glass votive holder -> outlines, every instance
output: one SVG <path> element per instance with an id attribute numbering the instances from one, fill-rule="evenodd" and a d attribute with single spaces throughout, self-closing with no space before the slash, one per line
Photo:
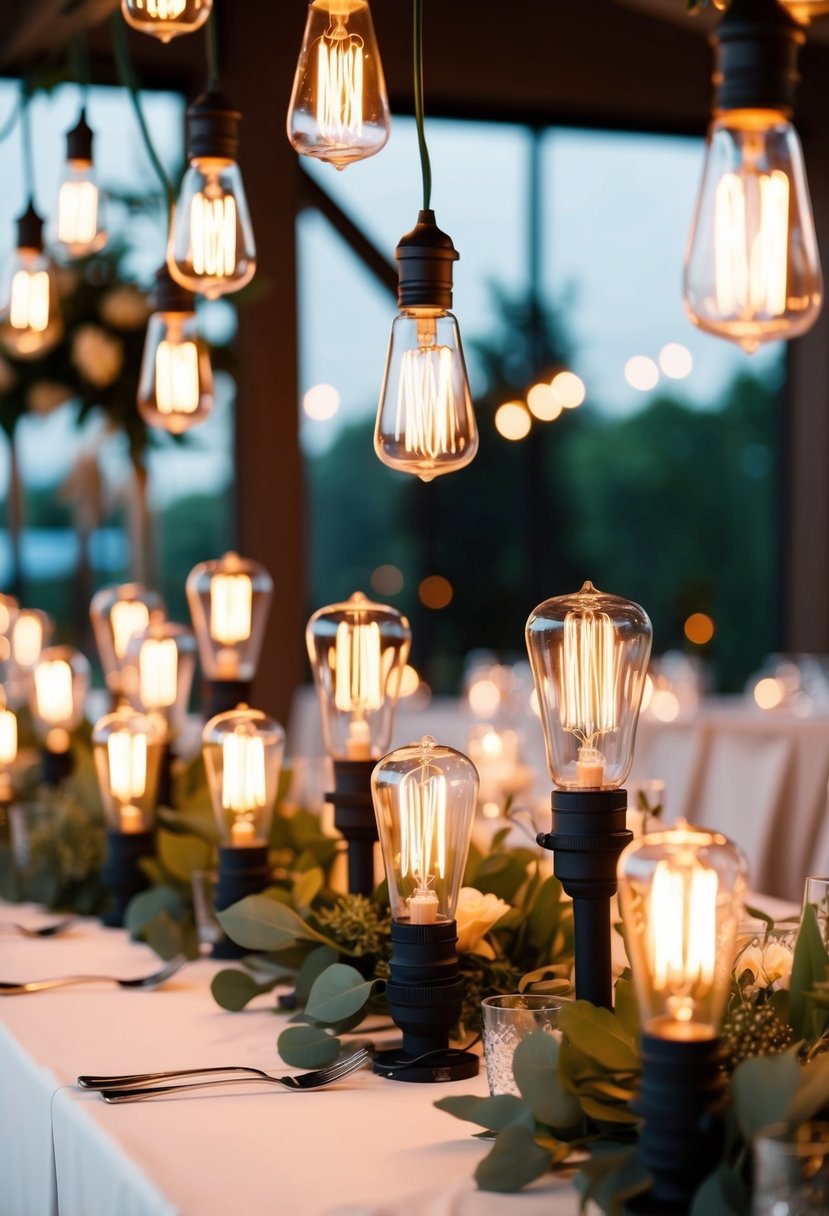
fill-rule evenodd
<path id="1" fill-rule="evenodd" d="M 513 1059 L 516 1049 L 523 1038 L 532 1031 L 543 1030 L 551 1034 L 557 1032 L 559 1011 L 564 1003 L 561 999 L 539 994 L 523 994 L 518 993 L 487 997 L 481 1002 L 483 1043 L 487 1076 L 491 1095 L 509 1094 L 520 1095 L 513 1073 Z"/>
<path id="2" fill-rule="evenodd" d="M 191 875 L 194 916 L 198 939 L 200 955 L 210 955 L 217 944 L 225 940 L 225 933 L 216 915 L 214 901 L 218 877 L 217 873 L 212 871 L 194 870 Z"/>
<path id="3" fill-rule="evenodd" d="M 817 876 L 808 876 L 805 881 L 803 911 L 809 904 L 814 908 L 818 926 L 824 946 L 829 947 L 829 877 Z"/>
<path id="4" fill-rule="evenodd" d="M 809 1216 L 829 1212 L 829 1122 L 806 1122 L 794 1127 L 788 1124 L 774 1124 L 761 1129 L 754 1138 L 754 1181 L 753 1216 Z"/>

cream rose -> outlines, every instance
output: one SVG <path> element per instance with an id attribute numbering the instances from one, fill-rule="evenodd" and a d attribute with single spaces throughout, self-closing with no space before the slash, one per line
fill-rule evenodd
<path id="1" fill-rule="evenodd" d="M 71 356 L 73 363 L 89 383 L 98 388 L 105 388 L 112 384 L 120 374 L 124 364 L 124 349 L 121 341 L 94 325 L 84 325 L 78 330 L 73 342 Z"/>
<path id="2" fill-rule="evenodd" d="M 495 957 L 491 947 L 483 938 L 510 909 L 510 905 L 491 893 L 484 894 L 472 887 L 465 887 L 460 889 L 456 913 L 456 920 L 458 928 L 458 951 L 473 952 L 488 958 Z"/>
<path id="3" fill-rule="evenodd" d="M 759 991 L 769 989 L 773 991 L 788 988 L 790 981 L 793 959 L 793 951 L 779 942 L 772 940 L 763 945 L 755 941 L 744 948 L 737 958 L 735 965 L 735 971 L 738 978 L 744 976 L 747 971 L 750 977 L 743 987 L 744 994 L 752 998 Z"/>

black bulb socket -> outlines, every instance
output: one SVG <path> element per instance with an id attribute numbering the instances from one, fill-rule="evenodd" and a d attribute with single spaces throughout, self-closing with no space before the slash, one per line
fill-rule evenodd
<path id="1" fill-rule="evenodd" d="M 103 924 L 112 927 L 122 927 L 127 907 L 131 899 L 148 888 L 150 883 L 140 864 L 142 859 L 153 856 L 154 852 L 153 832 L 148 831 L 129 833 L 109 830 L 107 834 L 106 859 L 101 872 L 101 880 L 108 892 L 109 900 L 107 909 L 102 917 Z"/>
<path id="2" fill-rule="evenodd" d="M 781 111 L 788 119 L 793 113 L 796 91 L 800 78 L 797 68 L 798 52 L 806 39 L 803 30 L 779 0 L 733 0 L 712 38 L 715 52 L 715 66 L 712 80 L 715 90 L 714 112 L 748 109 Z"/>
<path id="3" fill-rule="evenodd" d="M 398 268 L 398 305 L 401 309 L 413 307 L 428 307 L 445 310 L 451 309 L 453 289 L 453 263 L 460 258 L 450 237 L 437 227 L 433 210 L 420 210 L 415 228 L 402 237 L 395 251 Z"/>
<path id="4" fill-rule="evenodd" d="M 346 840 L 348 851 L 348 889 L 351 894 L 359 894 L 370 897 L 374 889 L 374 846 L 379 838 L 371 791 L 371 776 L 376 764 L 376 760 L 353 760 L 335 759 L 333 763 L 334 773 L 334 790 L 326 794 L 326 801 L 334 806 L 334 825 Z"/>
<path id="5" fill-rule="evenodd" d="M 66 135 L 66 152 L 67 160 L 85 162 L 91 164 L 93 159 L 93 154 L 92 150 L 94 135 L 86 120 L 86 111 L 84 107 L 81 111 L 78 122 L 75 127 L 68 131 Z"/>
<path id="6" fill-rule="evenodd" d="M 251 681 L 233 680 L 209 680 L 204 683 L 202 693 L 203 714 L 206 722 L 220 714 L 232 711 L 241 705 L 249 705 L 251 700 Z"/>
<path id="7" fill-rule="evenodd" d="M 26 209 L 16 220 L 17 232 L 17 248 L 33 249 L 39 251 L 43 251 L 43 220 L 36 210 L 32 199 L 30 199 Z"/>
<path id="8" fill-rule="evenodd" d="M 55 788 L 71 775 L 74 765 L 74 761 L 71 748 L 61 751 L 55 751 L 45 746 L 42 750 L 42 778 L 45 785 Z"/>
<path id="9" fill-rule="evenodd" d="M 191 313 L 195 312 L 195 295 L 174 280 L 166 264 L 156 271 L 154 294 L 154 304 L 156 312 Z"/>
<path id="10" fill-rule="evenodd" d="M 201 158 L 213 158 L 232 161 L 237 159 L 242 114 L 229 101 L 225 95 L 216 91 L 209 91 L 200 95 L 187 109 L 187 154 L 190 161 Z"/>
<path id="11" fill-rule="evenodd" d="M 222 911 L 248 896 L 261 893 L 268 885 L 270 878 L 267 845 L 241 846 L 221 845 L 219 851 L 218 879 L 214 896 L 215 911 Z M 227 959 L 243 957 L 248 951 L 229 939 L 225 938 L 214 944 L 212 952 L 214 957 Z"/>

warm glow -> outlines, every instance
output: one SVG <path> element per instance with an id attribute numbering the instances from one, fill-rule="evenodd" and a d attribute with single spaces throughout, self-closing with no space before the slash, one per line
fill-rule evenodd
<path id="1" fill-rule="evenodd" d="M 175 640 L 171 638 L 154 639 L 149 637 L 142 643 L 139 655 L 139 699 L 147 710 L 169 708 L 176 703 L 178 688 L 178 652 Z"/>
<path id="2" fill-rule="evenodd" d="M 693 613 L 685 620 L 684 631 L 687 640 L 696 645 L 705 645 L 711 641 L 714 635 L 715 629 L 714 623 L 711 617 L 704 613 Z"/>
<path id="3" fill-rule="evenodd" d="M 134 0 L 134 7 L 139 10 L 144 10 L 150 18 L 164 21 L 177 19 L 184 11 L 186 7 L 186 0 Z"/>
<path id="4" fill-rule="evenodd" d="M 533 688 L 530 698 L 530 707 L 531 711 L 537 718 L 541 718 L 540 704 L 537 690 Z"/>
<path id="5" fill-rule="evenodd" d="M 679 716 L 680 708 L 679 700 L 675 693 L 668 689 L 655 689 L 650 700 L 650 711 L 653 717 L 659 721 L 667 723 L 675 720 Z"/>
<path id="6" fill-rule="evenodd" d="M 581 744 L 576 765 L 578 784 L 588 788 L 600 786 L 604 776 L 605 758 L 593 743 L 601 735 L 615 730 L 617 726 L 622 650 L 612 621 L 608 615 L 588 610 L 580 613 L 568 612 L 564 620 L 559 711 L 562 728 L 574 734 Z"/>
<path id="7" fill-rule="evenodd" d="M 149 610 L 143 602 L 121 600 L 114 603 L 110 615 L 110 624 L 112 629 L 114 649 L 116 657 L 120 659 L 124 657 L 129 642 L 135 634 L 144 632 L 149 623 Z"/>
<path id="8" fill-rule="evenodd" d="M 754 689 L 754 698 L 757 705 L 763 710 L 773 709 L 781 705 L 785 697 L 785 686 L 782 681 L 776 678 L 769 677 L 759 680 Z"/>
<path id="9" fill-rule="evenodd" d="M 566 409 L 576 408 L 582 404 L 586 397 L 586 389 L 584 383 L 579 376 L 570 371 L 563 371 L 556 374 L 553 378 L 550 385 L 553 396 L 560 406 Z"/>
<path id="10" fill-rule="evenodd" d="M 540 421 L 553 421 L 561 415 L 563 406 L 550 385 L 540 383 L 531 387 L 527 394 L 527 405 L 532 415 Z"/>
<path id="11" fill-rule="evenodd" d="M 439 575 L 430 575 L 423 579 L 419 585 L 418 594 L 421 601 L 426 607 L 437 610 L 447 607 L 451 602 L 454 594 L 452 585 L 449 580 Z"/>
<path id="12" fill-rule="evenodd" d="M 12 328 L 20 330 L 32 330 L 41 334 L 49 327 L 50 313 L 50 286 L 48 273 L 44 270 L 31 272 L 21 269 L 14 274 L 11 287 L 9 322 Z"/>
<path id="13" fill-rule="evenodd" d="M 191 341 L 172 341 L 164 339 L 160 342 L 157 349 L 155 362 L 156 378 L 156 402 L 159 412 L 166 416 L 173 414 L 191 414 L 197 410 L 200 398 L 199 353 L 196 343 Z"/>
<path id="14" fill-rule="evenodd" d="M 663 346 L 659 354 L 659 367 L 666 376 L 672 379 L 685 379 L 690 373 L 693 366 L 693 358 L 688 348 L 679 343 L 672 342 Z"/>
<path id="15" fill-rule="evenodd" d="M 381 668 L 381 638 L 379 625 L 374 622 L 356 625 L 342 620 L 337 628 L 335 652 L 333 666 L 335 687 L 334 692 L 336 709 L 350 713 L 362 713 L 380 708 L 385 700 Z"/>
<path id="16" fill-rule="evenodd" d="M 34 672 L 36 702 L 38 715 L 47 723 L 58 726 L 72 719 L 74 707 L 72 667 L 64 660 L 57 659 L 40 661 Z"/>
<path id="17" fill-rule="evenodd" d="M 397 441 L 403 438 L 405 452 L 433 461 L 444 455 L 463 451 L 462 419 L 459 415 L 459 404 L 462 409 L 465 402 L 458 403 L 455 394 L 455 352 L 450 346 L 436 345 L 437 323 L 435 317 L 417 317 L 418 348 L 406 350 L 402 357 L 395 419 L 394 436 Z"/>
<path id="18" fill-rule="evenodd" d="M 25 612 L 18 616 L 14 626 L 12 637 L 12 652 L 14 661 L 18 666 L 26 668 L 31 667 L 37 661 L 43 646 L 43 625 L 41 619 L 36 615 Z"/>
<path id="19" fill-rule="evenodd" d="M 407 663 L 402 669 L 399 680 L 399 697 L 405 698 L 414 694 L 418 689 L 420 685 L 420 678 L 416 669 Z"/>
<path id="20" fill-rule="evenodd" d="M 349 35 L 344 17 L 332 14 L 334 23 L 319 41 L 317 52 L 317 91 L 316 120 L 322 140 L 335 145 L 349 144 L 359 140 L 363 133 L 363 40 L 355 35 Z"/>
<path id="21" fill-rule="evenodd" d="M 229 278 L 234 274 L 236 266 L 236 239 L 237 217 L 236 201 L 232 194 L 225 194 L 216 180 L 208 176 L 204 192 L 197 192 L 192 199 L 190 216 L 192 249 L 191 261 L 195 275 L 217 279 Z"/>
<path id="22" fill-rule="evenodd" d="M 446 873 L 446 841 L 447 785 L 445 777 L 438 770 L 425 763 L 404 775 L 400 785 L 400 811 L 401 835 L 400 873 L 402 877 L 411 876 L 417 884 L 414 896 L 408 900 L 410 918 L 415 923 L 433 923 L 436 919 L 438 899 L 431 887 L 435 876 L 443 878 Z"/>
<path id="23" fill-rule="evenodd" d="M 252 582 L 248 574 L 214 574 L 210 584 L 210 634 L 214 641 L 229 647 L 250 638 L 252 615 Z"/>
<path id="24" fill-rule="evenodd" d="M 654 360 L 646 356 L 639 355 L 631 357 L 626 363 L 624 370 L 625 379 L 632 388 L 644 392 L 652 390 L 657 385 L 659 378 L 659 370 Z"/>
<path id="25" fill-rule="evenodd" d="M 491 717 L 500 705 L 501 699 L 501 691 L 495 681 L 487 677 L 475 679 L 470 685 L 467 693 L 471 712 L 479 717 Z"/>
<path id="26" fill-rule="evenodd" d="M 340 394 L 334 386 L 327 384 L 318 384 L 309 389 L 303 396 L 303 410 L 308 417 L 316 421 L 326 421 L 332 418 L 338 412 L 341 402 Z"/>
<path id="27" fill-rule="evenodd" d="M 60 188 L 58 202 L 58 239 L 63 245 L 84 247 L 93 245 L 96 239 L 98 228 L 98 189 L 93 181 L 65 181 Z"/>
<path id="28" fill-rule="evenodd" d="M 371 575 L 371 583 L 373 590 L 382 595 L 396 595 L 402 590 L 404 583 L 403 575 L 398 567 L 388 564 L 384 564 L 377 567 Z"/>
<path id="29" fill-rule="evenodd" d="M 649 673 L 645 678 L 641 703 L 640 708 L 640 712 L 645 712 L 650 704 L 654 693 L 654 682 Z"/>
<path id="30" fill-rule="evenodd" d="M 113 798 L 119 803 L 126 804 L 142 797 L 146 791 L 147 771 L 147 736 L 142 733 L 134 733 L 125 729 L 116 729 L 107 737 L 107 747 L 110 783 Z"/>
<path id="31" fill-rule="evenodd" d="M 767 174 L 747 170 L 741 174 L 727 173 L 717 185 L 715 200 L 715 272 L 716 311 L 722 316 L 773 317 L 785 314 L 787 302 L 789 179 L 780 169 Z"/>
<path id="32" fill-rule="evenodd" d="M 13 712 L 3 708 L 0 712 L 0 766 L 8 766 L 17 758 L 18 742 L 17 717 Z"/>
<path id="33" fill-rule="evenodd" d="M 485 757 L 500 757 L 504 749 L 504 740 L 496 730 L 492 729 L 485 732 L 480 739 L 480 744 L 481 750 Z"/>
<path id="34" fill-rule="evenodd" d="M 656 867 L 651 890 L 650 943 L 653 986 L 657 992 L 669 991 L 668 1008 L 673 1017 L 684 1023 L 693 1019 L 694 1002 L 705 996 L 713 981 L 715 971 L 717 940 L 716 917 L 718 886 L 717 873 L 693 860 L 679 868 L 663 860 Z"/>
<path id="35" fill-rule="evenodd" d="M 522 402 L 514 401 L 502 404 L 496 411 L 494 420 L 496 429 L 503 438 L 512 441 L 518 441 L 524 439 L 530 432 L 532 423 L 530 415 Z"/>
<path id="36" fill-rule="evenodd" d="M 222 742 L 223 771 L 222 776 L 222 804 L 225 809 L 234 812 L 248 812 L 265 806 L 267 801 L 264 741 L 259 735 L 247 733 L 243 730 L 236 729 L 225 735 Z"/>

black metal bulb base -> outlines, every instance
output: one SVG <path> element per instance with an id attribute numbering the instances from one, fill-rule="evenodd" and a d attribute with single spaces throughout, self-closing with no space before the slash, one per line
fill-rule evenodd
<path id="1" fill-rule="evenodd" d="M 148 888 L 150 884 L 140 865 L 140 859 L 154 855 L 154 844 L 152 831 L 126 833 L 110 830 L 107 834 L 106 858 L 101 874 L 101 879 L 109 894 L 109 906 L 101 918 L 104 924 L 111 927 L 122 927 L 127 906 L 132 898 Z"/>
<path id="2" fill-rule="evenodd" d="M 205 720 L 209 720 L 217 715 L 235 710 L 240 704 L 250 704 L 251 682 L 239 680 L 212 680 L 205 682 L 203 690 L 203 711 Z"/>
<path id="3" fill-rule="evenodd" d="M 346 840 L 348 848 L 348 893 L 370 897 L 374 889 L 374 846 L 378 839 L 377 823 L 372 800 L 370 778 L 377 761 L 371 760 L 334 760 L 334 791 L 326 795 L 326 800 L 334 806 L 334 824 Z"/>
<path id="4" fill-rule="evenodd" d="M 400 308 L 425 307 L 447 310 L 452 308 L 453 282 L 453 264 L 459 257 L 450 237 L 436 226 L 434 211 L 420 210 L 416 227 L 402 237 L 395 251 L 398 268 L 398 304 Z"/>
<path id="5" fill-rule="evenodd" d="M 640 1162 L 653 1178 L 652 1190 L 627 1205 L 627 1212 L 645 1215 L 653 1213 L 662 1216 L 685 1216 L 702 1179 L 715 1169 L 722 1156 L 724 1137 L 723 1114 L 727 1099 L 727 1084 L 721 1069 L 721 1049 L 717 1038 L 694 1041 L 681 1041 L 657 1037 L 645 1032 L 641 1044 L 643 1070 L 639 1090 L 631 1109 L 644 1120 L 639 1143 Z"/>
<path id="6" fill-rule="evenodd" d="M 42 779 L 45 784 L 51 787 L 56 787 L 72 773 L 74 762 L 71 749 L 58 752 L 45 747 L 42 750 Z"/>
<path id="7" fill-rule="evenodd" d="M 235 847 L 231 845 L 221 845 L 219 852 L 218 879 L 215 894 L 215 911 L 222 911 L 248 896 L 259 893 L 268 885 L 270 874 L 266 845 Z M 226 959 L 243 957 L 248 951 L 229 939 L 225 938 L 213 945 L 213 957 Z"/>
<path id="8" fill-rule="evenodd" d="M 403 1032 L 402 1049 L 380 1052 L 374 1059 L 373 1072 L 390 1079 L 412 1082 L 429 1083 L 468 1079 L 478 1074 L 479 1058 L 475 1053 L 449 1048 L 449 1035 L 460 1019 L 465 986 L 458 969 L 456 921 L 445 921 L 423 925 L 393 920 L 391 929 L 392 951 L 389 980 L 385 992 L 394 1022 Z"/>
<path id="9" fill-rule="evenodd" d="M 788 117 L 792 113 L 799 76 L 797 68 L 798 52 L 805 39 L 803 30 L 779 0 L 732 0 L 713 38 L 716 56 L 713 80 L 716 91 L 715 110 L 765 109 L 779 111 Z"/>
<path id="10" fill-rule="evenodd" d="M 552 832 L 537 836 L 538 844 L 554 853 L 554 873 L 573 900 L 576 997 L 611 1010 L 613 993 L 612 980 L 610 902 L 617 889 L 616 867 L 620 853 L 633 838 L 626 826 L 627 795 L 625 790 L 554 790 L 552 794 Z"/>

